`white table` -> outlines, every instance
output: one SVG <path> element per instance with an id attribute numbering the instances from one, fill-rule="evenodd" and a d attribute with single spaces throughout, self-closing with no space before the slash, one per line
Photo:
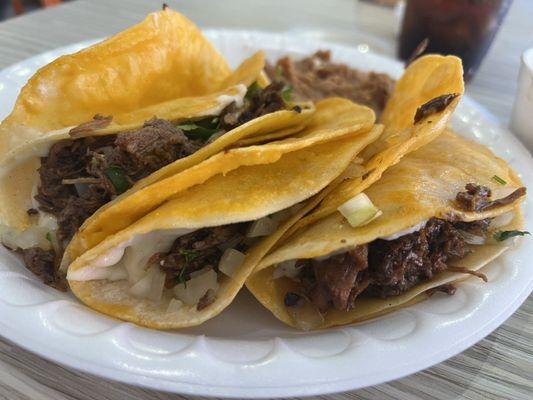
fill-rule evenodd
<path id="1" fill-rule="evenodd" d="M 328 396 L 328 399 L 496 399 L 533 399 L 533 297 L 530 297 L 515 314 L 491 335 L 463 353 L 430 369 L 397 381 L 358 391 Z M 350 0 L 225 0 L 191 0 L 187 1 L 166 1 L 174 8 L 186 14 L 203 27 L 231 27 L 293 32 L 353 44 L 361 39 L 361 34 L 355 34 L 355 28 L 378 39 L 369 38 L 368 43 L 376 50 L 394 55 L 396 21 L 392 10 L 363 4 Z M 140 20 L 147 13 L 160 5 L 152 0 L 79 0 L 65 5 L 16 18 L 0 24 L 0 69 L 42 51 L 87 39 L 102 37 L 118 31 Z M 179 399 L 183 396 L 155 392 L 108 381 L 61 367 L 0 339 L 0 399 L 18 400 L 107 399 Z M 533 45 L 531 23 L 533 16 L 533 0 L 515 0 L 503 27 L 477 75 L 467 88 L 468 93 L 507 125 L 514 96 L 520 53 Z"/>

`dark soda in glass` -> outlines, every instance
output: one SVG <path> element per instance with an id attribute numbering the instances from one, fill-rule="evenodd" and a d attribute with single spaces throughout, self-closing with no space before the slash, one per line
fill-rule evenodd
<path id="1" fill-rule="evenodd" d="M 428 37 L 429 41 L 426 53 L 454 54 L 462 58 L 465 74 L 465 80 L 468 81 L 473 75 L 480 64 L 490 45 L 503 19 L 507 12 L 512 0 L 407 0 L 400 39 L 399 48 L 399 56 L 404 60 L 408 60 L 416 48 L 424 39 Z"/>

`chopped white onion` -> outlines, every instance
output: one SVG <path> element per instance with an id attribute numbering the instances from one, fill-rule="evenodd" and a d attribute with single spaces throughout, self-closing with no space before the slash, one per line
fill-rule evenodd
<path id="1" fill-rule="evenodd" d="M 272 279 L 278 279 L 282 277 L 295 278 L 297 277 L 301 269 L 296 267 L 296 260 L 288 260 L 278 264 L 272 275 Z"/>
<path id="2" fill-rule="evenodd" d="M 482 236 L 479 236 L 463 230 L 458 230 L 459 233 L 465 241 L 467 243 L 473 245 L 481 245 L 485 244 L 486 240 L 486 238 Z"/>
<path id="3" fill-rule="evenodd" d="M 148 294 L 147 298 L 153 301 L 160 301 L 161 299 L 164 287 L 166 275 L 158 266 L 154 266 L 150 269 L 154 270 L 149 294 Z"/>
<path id="4" fill-rule="evenodd" d="M 510 212 L 505 213 L 498 216 L 492 219 L 490 223 L 489 228 L 491 230 L 495 230 L 503 227 L 508 225 L 513 220 L 514 216 L 514 212 L 510 210 Z"/>
<path id="5" fill-rule="evenodd" d="M 176 285 L 174 288 L 174 293 L 177 298 L 189 305 L 195 305 L 204 295 L 211 288 L 215 293 L 218 289 L 217 274 L 214 270 L 208 270 L 208 271 L 198 276 L 193 277 L 184 283 Z"/>
<path id="6" fill-rule="evenodd" d="M 155 268 L 151 268 L 145 275 L 144 277 L 137 281 L 134 285 L 129 288 L 128 292 L 132 295 L 139 298 L 148 298 L 151 292 L 152 284 L 152 279 L 154 275 Z"/>
<path id="7" fill-rule="evenodd" d="M 123 265 L 114 265 L 116 266 L 108 267 L 112 270 L 111 271 L 108 278 L 111 281 L 126 280 L 128 279 L 128 275 L 127 271 Z"/>
<path id="8" fill-rule="evenodd" d="M 382 213 L 363 192 L 359 194 L 338 207 L 338 211 L 344 216 L 352 227 L 357 227 L 365 225 L 369 223 L 373 220 L 379 217 Z"/>
<path id="9" fill-rule="evenodd" d="M 39 211 L 39 217 L 38 224 L 39 226 L 47 229 L 50 231 L 56 231 L 58 228 L 57 218 L 50 214 L 45 212 Z"/>
<path id="10" fill-rule="evenodd" d="M 5 226 L 0 226 L 0 233 L 1 241 L 8 247 L 12 249 L 18 249 L 16 248 L 27 249 L 33 247 L 39 247 L 45 250 L 49 250 L 53 247 L 51 241 L 47 239 L 47 236 L 50 231 L 46 228 L 37 226 L 30 226 L 27 230 L 21 231 Z"/>
<path id="11" fill-rule="evenodd" d="M 309 302 L 310 301 L 304 300 L 303 304 L 285 308 L 294 321 L 301 329 L 306 331 L 311 330 L 317 328 L 322 325 L 324 321 L 324 317 L 314 305 Z"/>
<path id="12" fill-rule="evenodd" d="M 229 277 L 233 277 L 236 271 L 243 263 L 246 257 L 246 255 L 241 252 L 231 248 L 225 250 L 219 262 L 218 267 L 219 270 Z"/>
<path id="13" fill-rule="evenodd" d="M 278 223 L 271 218 L 267 216 L 259 219 L 253 222 L 247 233 L 246 237 L 259 237 L 266 236 L 271 234 L 277 229 Z"/>
<path id="14" fill-rule="evenodd" d="M 173 298 L 172 298 L 168 306 L 167 311 L 169 313 L 177 312 L 178 311 L 182 308 L 184 304 L 181 300 Z"/>

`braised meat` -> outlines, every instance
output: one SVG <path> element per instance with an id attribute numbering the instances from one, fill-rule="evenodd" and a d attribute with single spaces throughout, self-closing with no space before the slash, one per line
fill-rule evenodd
<path id="1" fill-rule="evenodd" d="M 64 291 L 66 290 L 66 285 L 63 279 L 59 277 L 56 271 L 55 254 L 53 250 L 46 250 L 36 247 L 26 249 L 22 250 L 21 251 L 24 263 L 30 271 L 42 279 L 44 283 L 57 289 Z"/>
<path id="2" fill-rule="evenodd" d="M 359 246 L 352 250 L 321 260 L 298 260 L 296 265 L 301 271 L 298 277 L 303 293 L 287 293 L 285 300 L 286 306 L 297 306 L 301 301 L 301 296 L 310 301 L 323 313 L 332 307 L 342 311 L 352 309 L 358 296 L 385 298 L 401 294 L 419 283 L 429 280 L 436 274 L 447 269 L 450 260 L 459 259 L 465 256 L 469 249 L 459 230 L 463 230 L 481 236 L 486 236 L 490 219 L 472 222 L 450 222 L 432 217 L 420 231 L 402 236 L 394 240 L 377 239 L 367 245 Z M 447 287 L 446 292 L 453 294 L 453 290 Z M 462 271 L 466 273 L 472 273 L 472 271 Z"/>
<path id="3" fill-rule="evenodd" d="M 177 159 L 190 154 L 200 147 L 199 143 L 189 140 L 182 131 L 174 127 L 169 121 L 154 118 L 148 121 L 139 129 L 123 132 L 116 135 L 100 136 L 60 141 L 52 146 L 47 157 L 42 159 L 39 171 L 41 181 L 36 199 L 39 203 L 39 208 L 56 216 L 59 227 L 58 236 L 63 243 L 69 241 L 81 224 L 100 207 L 122 192 L 128 189 L 133 182 L 142 178 Z"/>
<path id="4" fill-rule="evenodd" d="M 355 299 L 360 292 L 365 289 L 366 285 L 363 272 L 368 266 L 368 250 L 367 246 L 357 246 L 356 248 L 348 252 L 333 256 L 323 261 L 309 260 L 305 261 L 305 265 L 306 271 L 303 273 L 309 275 L 303 280 L 309 298 L 321 311 L 325 311 L 331 306 L 342 311 L 351 308 Z"/>
<path id="5" fill-rule="evenodd" d="M 275 65 L 267 65 L 266 72 L 272 80 L 280 79 L 291 86 L 296 100 L 318 100 L 335 96 L 347 98 L 357 103 L 363 104 L 373 109 L 379 117 L 394 87 L 394 80 L 385 73 L 365 72 L 353 69 L 344 64 L 331 62 L 331 51 L 319 51 L 311 56 L 296 61 L 288 57 L 281 58 Z"/>
<path id="6" fill-rule="evenodd" d="M 220 117 L 222 130 L 228 131 L 236 127 L 254 119 L 273 112 L 285 109 L 285 102 L 282 95 L 285 84 L 280 81 L 275 81 L 263 89 L 253 85 L 251 90 L 250 88 L 247 98 L 241 107 L 238 107 L 234 101 L 223 110 Z"/>
<path id="7" fill-rule="evenodd" d="M 240 251 L 246 251 L 245 234 L 248 223 L 240 223 L 201 229 L 177 238 L 169 252 L 154 254 L 151 260 L 158 260 L 162 270 L 167 274 L 166 287 L 172 287 L 179 283 L 184 282 L 189 279 L 191 273 L 206 268 L 212 268 L 216 270 L 221 257 L 225 248 L 233 248 Z"/>
<path id="8" fill-rule="evenodd" d="M 369 257 L 369 273 L 372 284 L 368 287 L 366 294 L 371 296 L 386 297 L 400 294 L 421 282 L 431 279 L 435 273 L 445 270 L 449 259 L 460 258 L 464 257 L 468 251 L 467 245 L 457 230 L 451 223 L 433 217 L 426 223 L 425 227 L 418 231 L 401 237 L 392 241 L 377 239 L 370 244 Z"/>

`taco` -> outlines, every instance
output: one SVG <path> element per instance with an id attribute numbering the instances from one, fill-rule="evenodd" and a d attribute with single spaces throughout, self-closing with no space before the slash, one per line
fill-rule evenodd
<path id="1" fill-rule="evenodd" d="M 279 319 L 291 326 L 302 329 L 316 329 L 366 320 L 425 299 L 435 290 L 454 291 L 454 285 L 470 274 L 485 278 L 479 270 L 511 245 L 508 238 L 523 234 L 520 230 L 523 223 L 519 205 L 526 191 L 517 175 L 508 165 L 483 146 L 447 131 L 437 139 L 405 157 L 397 164 L 389 168 L 380 179 L 362 193 L 340 207 L 340 211 L 314 222 L 284 241 L 260 262 L 246 284 L 255 297 Z M 360 219 L 370 211 L 374 218 L 369 222 Z"/>
<path id="2" fill-rule="evenodd" d="M 289 102 L 285 85 L 280 82 L 269 83 L 263 78 L 264 56 L 261 51 L 243 62 L 235 71 L 231 71 L 223 58 L 191 21 L 167 8 L 150 15 L 141 23 L 102 42 L 74 54 L 61 57 L 39 70 L 22 89 L 12 112 L 0 125 L 0 222 L 3 226 L 3 242 L 24 250 L 36 247 L 43 249 L 24 258 L 33 265 L 53 247 L 57 258 L 84 221 L 104 204 L 122 199 L 143 188 L 196 165 L 228 147 L 253 144 L 256 136 L 263 142 L 290 136 L 304 129 L 315 108 L 311 102 Z M 374 123 L 372 115 L 368 128 Z"/>
<path id="3" fill-rule="evenodd" d="M 381 116 L 380 121 L 384 126 L 383 134 L 362 153 L 363 165 L 361 173 L 343 181 L 322 198 L 314 210 L 291 226 L 284 236 L 286 237 L 310 224 L 336 212 L 338 206 L 360 193 L 378 180 L 386 169 L 395 164 L 404 156 L 437 138 L 444 130 L 464 92 L 463 72 L 461 60 L 454 56 L 429 55 L 418 58 L 408 66 L 396 84 Z"/>
<path id="4" fill-rule="evenodd" d="M 118 203 L 103 209 L 88 220 L 69 245 L 67 255 L 73 260 L 68 269 L 67 278 L 73 293 L 88 306 L 111 316 L 153 328 L 170 329 L 196 325 L 220 313 L 234 298 L 255 266 L 271 247 L 268 241 L 254 246 L 256 240 L 272 233 L 279 221 L 290 215 L 296 205 L 319 192 L 340 175 L 356 158 L 357 154 L 380 135 L 382 126 L 361 129 L 359 114 L 374 116 L 371 110 L 344 99 L 329 99 L 318 103 L 309 125 L 294 137 L 267 144 L 233 149 L 216 155 L 192 168 L 149 186 Z M 147 213 L 137 214 L 137 205 L 144 208 L 147 202 L 153 202 Z M 123 229 L 117 230 L 117 221 L 125 221 Z"/>

